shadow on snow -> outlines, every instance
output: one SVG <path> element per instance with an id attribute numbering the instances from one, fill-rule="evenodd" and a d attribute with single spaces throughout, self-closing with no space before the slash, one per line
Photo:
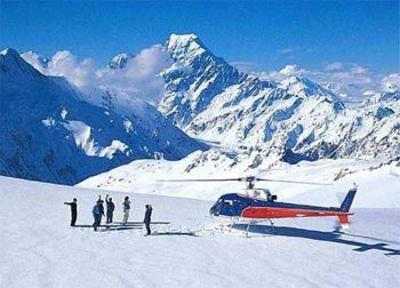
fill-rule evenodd
<path id="1" fill-rule="evenodd" d="M 335 231 L 329 232 L 290 227 L 281 226 L 257 225 L 251 225 L 249 228 L 249 232 L 253 233 L 273 235 L 298 238 L 309 239 L 319 241 L 324 241 L 347 245 L 356 247 L 353 251 L 363 252 L 375 249 L 375 250 L 384 251 L 386 256 L 400 255 L 400 250 L 395 249 L 388 247 L 388 243 L 397 243 L 393 241 L 388 241 L 360 235 L 343 233 Z M 352 240 L 347 240 L 340 237 L 344 235 L 351 237 L 365 238 L 365 239 L 381 241 L 380 243 L 370 244 Z M 234 224 L 232 228 L 239 230 L 246 231 L 247 229 L 247 224 Z"/>
<path id="2" fill-rule="evenodd" d="M 97 230 L 102 232 L 109 231 L 120 231 L 138 229 L 142 229 L 142 225 L 99 225 L 98 228 L 102 228 L 101 230 Z M 94 227 L 93 225 L 89 225 L 86 224 L 82 225 L 75 225 L 74 228 L 89 228 L 93 229 Z"/>
<path id="3" fill-rule="evenodd" d="M 190 236 L 197 237 L 197 235 L 193 232 L 155 232 L 150 235 L 155 236 Z"/>

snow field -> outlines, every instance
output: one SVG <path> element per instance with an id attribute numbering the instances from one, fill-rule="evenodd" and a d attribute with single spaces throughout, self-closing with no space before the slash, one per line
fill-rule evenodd
<path id="1" fill-rule="evenodd" d="M 277 221 L 275 233 L 263 225 L 251 229 L 250 238 L 244 237 L 243 226 L 236 226 L 230 234 L 227 228 L 219 232 L 220 221 L 208 217 L 208 210 L 212 202 L 152 195 L 132 194 L 47 184 L 4 177 L 0 177 L 0 192 L 3 199 L 0 203 L 1 238 L 0 287 L 98 287 L 104 285 L 111 287 L 289 287 L 398 287 L 400 283 L 398 271 L 400 264 L 400 232 L 398 228 L 400 222 L 399 209 L 356 209 L 349 235 L 333 233 L 334 219 L 298 219 Z M 78 224 L 92 224 L 91 208 L 100 193 L 104 197 L 108 192 L 116 204 L 116 221 L 122 219 L 122 198 L 129 194 L 134 201 L 130 221 L 142 221 L 145 203 L 152 203 L 154 208 L 153 220 L 168 221 L 172 224 L 154 225 L 153 230 L 160 234 L 143 238 L 144 231 L 138 227 L 128 226 L 136 229 L 95 232 L 90 228 L 69 228 L 69 207 L 63 205 L 64 201 L 78 197 Z"/>

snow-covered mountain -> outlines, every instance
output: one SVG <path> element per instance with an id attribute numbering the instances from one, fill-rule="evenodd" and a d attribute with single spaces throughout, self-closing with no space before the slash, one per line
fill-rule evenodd
<path id="1" fill-rule="evenodd" d="M 117 55 L 112 58 L 107 66 L 108 68 L 113 69 L 121 69 L 125 68 L 129 60 L 133 58 L 135 56 L 129 53 L 122 53 Z"/>
<path id="2" fill-rule="evenodd" d="M 165 82 L 165 95 L 158 106 L 160 111 L 190 135 L 212 141 L 219 142 L 225 146 L 245 148 L 246 154 L 245 159 L 253 158 L 251 165 L 257 166 L 267 159 L 282 159 L 290 163 L 295 163 L 302 159 L 313 160 L 324 158 L 355 157 L 370 157 L 394 158 L 400 156 L 400 108 L 398 99 L 354 107 L 348 107 L 330 90 L 304 77 L 289 76 L 279 81 L 268 81 L 240 72 L 222 59 L 212 54 L 196 35 L 177 35 L 173 34 L 163 46 L 173 61 L 173 65 L 164 71 L 163 75 Z M 382 93 L 382 99 L 386 99 L 388 94 Z"/>
<path id="3" fill-rule="evenodd" d="M 150 105 L 136 99 L 131 91 L 147 87 L 147 79 L 157 79 L 157 85 L 150 85 L 163 95 L 158 107 L 159 111 L 172 122 L 191 136 L 206 140 L 230 152 L 216 158 L 227 158 L 232 160 L 232 165 L 245 164 L 245 169 L 260 168 L 267 168 L 283 160 L 289 163 L 296 163 L 302 160 L 315 160 L 323 158 L 377 158 L 389 160 L 400 156 L 400 109 L 399 90 L 393 89 L 377 94 L 361 105 L 347 105 L 329 88 L 304 77 L 287 73 L 280 73 L 282 77 L 274 80 L 267 80 L 239 71 L 221 58 L 214 55 L 195 34 L 181 35 L 172 34 L 163 45 L 150 49 L 156 56 L 151 59 L 162 59 L 163 65 L 152 64 L 158 69 L 150 69 L 152 73 L 157 73 L 157 77 L 146 77 L 137 82 L 134 90 L 125 82 L 130 80 L 124 73 L 127 69 L 127 63 L 144 63 L 146 58 L 137 59 L 132 54 L 124 53 L 115 56 L 100 74 L 110 76 L 107 82 L 98 81 L 93 85 L 76 89 L 61 78 L 47 77 L 53 84 L 79 99 L 104 109 L 110 115 L 117 115 L 125 125 L 124 129 L 132 123 L 135 128 L 140 127 L 144 129 L 139 134 L 148 140 L 141 142 L 139 151 L 149 149 L 145 156 L 126 157 L 130 159 L 161 157 L 159 151 L 168 159 L 177 159 L 197 149 L 207 148 L 187 137 L 164 118 Z M 48 64 L 48 60 L 31 52 L 22 54 L 24 58 L 41 72 Z M 217 152 L 205 153 L 195 161 L 211 161 L 209 155 L 222 154 L 219 148 Z M 123 86 L 127 85 L 129 89 L 120 88 L 114 83 L 123 76 Z M 158 91 L 160 75 L 164 84 L 163 91 Z M 159 142 L 150 148 L 149 143 L 155 138 Z M 108 143 L 101 146 L 108 147 L 113 139 L 108 139 Z M 25 81 L 22 77 L 19 81 L 25 85 Z M 128 139 L 122 142 L 130 146 Z M 50 115 L 43 115 L 43 121 Z M 143 67 L 137 64 L 135 68 Z"/>
<path id="4" fill-rule="evenodd" d="M 6 49 L 0 53 L 0 129 L 1 133 L 0 152 L 0 174 L 4 175 L 51 182 L 73 184 L 86 178 L 136 159 L 153 158 L 179 159 L 196 150 L 205 148 L 205 146 L 190 138 L 174 126 L 150 105 L 139 100 L 131 99 L 128 113 L 119 113 L 110 107 L 105 108 L 88 103 L 91 99 L 73 87 L 62 77 L 45 76 L 29 64 L 13 49 Z M 107 91 L 102 91 L 104 98 L 108 100 Z"/>
<path id="5" fill-rule="evenodd" d="M 22 52 L 21 56 L 24 60 L 30 64 L 37 70 L 40 72 L 43 72 L 45 68 L 46 69 L 47 69 L 49 64 L 51 61 L 49 58 L 41 56 L 36 53 L 32 51 L 28 51 L 23 53 Z"/>
<path id="6" fill-rule="evenodd" d="M 174 61 L 173 65 L 162 74 L 165 80 L 165 95 L 162 100 L 160 106 L 160 110 L 169 118 L 180 127 L 185 127 L 190 124 L 197 115 L 208 107 L 214 96 L 222 92 L 227 88 L 242 80 L 245 76 L 227 63 L 221 58 L 214 56 L 205 46 L 196 35 L 191 34 L 187 35 L 178 35 L 172 34 L 169 39 L 164 45 L 167 52 Z"/>

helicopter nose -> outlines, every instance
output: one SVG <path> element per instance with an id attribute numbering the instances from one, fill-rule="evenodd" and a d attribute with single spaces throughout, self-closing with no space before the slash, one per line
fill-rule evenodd
<path id="1" fill-rule="evenodd" d="M 215 212 L 215 205 L 214 205 L 210 208 L 209 213 L 212 217 L 213 216 Z"/>
<path id="2" fill-rule="evenodd" d="M 216 204 L 215 204 L 210 208 L 209 212 L 211 216 L 218 216 L 218 214 Z"/>

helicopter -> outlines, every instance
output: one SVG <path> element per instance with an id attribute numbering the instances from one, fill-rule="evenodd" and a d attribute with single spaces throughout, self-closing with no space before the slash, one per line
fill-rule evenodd
<path id="1" fill-rule="evenodd" d="M 272 194 L 267 188 L 255 188 L 255 182 L 275 182 L 296 184 L 319 185 L 332 185 L 327 183 L 322 183 L 277 179 L 261 178 L 253 176 L 246 176 L 248 177 L 209 179 L 192 179 L 170 180 L 163 180 L 163 182 L 219 182 L 234 181 L 246 183 L 246 194 L 240 193 L 230 193 L 222 195 L 208 211 L 213 216 L 218 217 L 222 216 L 244 220 L 249 220 L 246 232 L 248 236 L 249 226 L 259 222 L 268 221 L 273 227 L 274 223 L 272 219 L 307 217 L 337 217 L 344 231 L 349 228 L 349 216 L 354 214 L 349 212 L 358 188 L 356 185 L 348 191 L 340 207 L 327 207 L 308 205 L 277 201 L 277 195 Z"/>

